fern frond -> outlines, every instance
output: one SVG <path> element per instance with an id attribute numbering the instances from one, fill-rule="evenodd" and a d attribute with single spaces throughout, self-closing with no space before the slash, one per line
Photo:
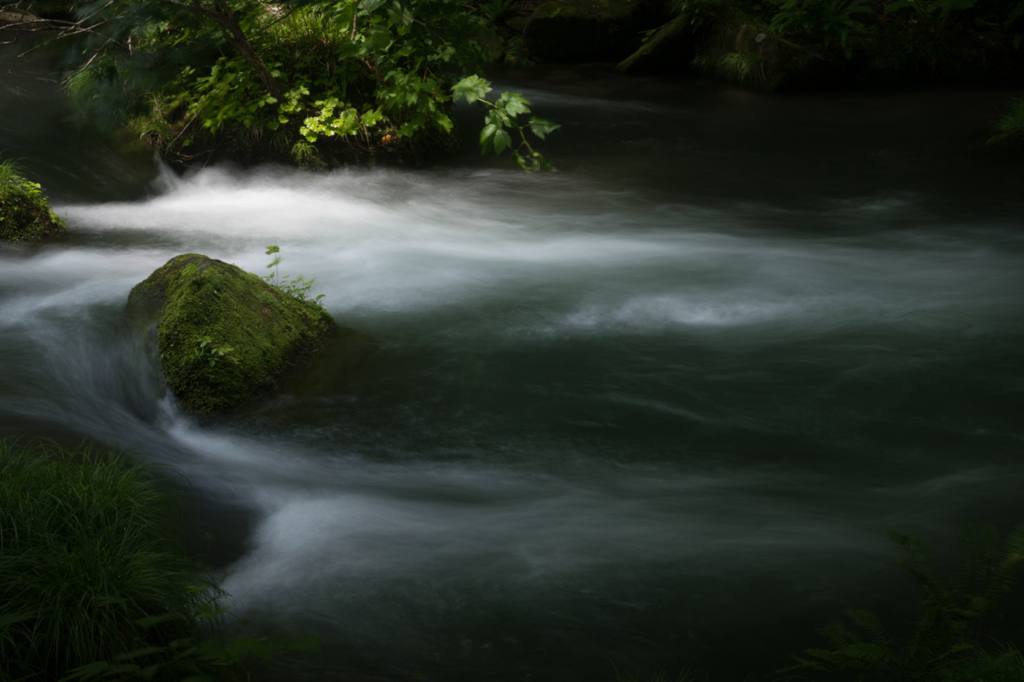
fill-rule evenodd
<path id="1" fill-rule="evenodd" d="M 905 560 L 898 561 L 897 565 L 906 567 L 912 574 L 921 587 L 928 589 L 929 586 L 939 584 L 934 564 L 927 547 L 923 542 L 905 533 L 893 530 L 889 532 L 891 539 L 899 545 L 910 557 L 909 562 Z"/>
<path id="2" fill-rule="evenodd" d="M 835 652 L 840 657 L 846 660 L 848 667 L 856 670 L 875 669 L 889 670 L 900 667 L 897 663 L 900 658 L 887 647 L 879 644 L 863 642 L 847 646 Z"/>
<path id="3" fill-rule="evenodd" d="M 1024 560 L 1024 527 L 1023 523 L 1017 526 L 1001 547 L 993 528 L 965 526 L 963 530 L 963 563 L 952 586 L 944 583 L 925 543 L 903 533 L 891 532 L 892 537 L 908 555 L 900 564 L 909 571 L 921 590 L 921 607 L 909 642 L 891 640 L 877 617 L 867 610 L 849 610 L 844 613 L 847 622 L 832 623 L 819 631 L 832 644 L 833 649 L 808 649 L 793 657 L 797 664 L 775 674 L 804 670 L 843 674 L 842 680 L 891 682 L 1024 682 L 1024 656 L 1015 646 L 1007 645 L 1000 651 L 979 640 L 975 625 L 981 617 L 994 611 L 1000 598 L 1009 588 L 1015 570 Z"/>
<path id="4" fill-rule="evenodd" d="M 849 645 L 859 643 L 865 641 L 861 634 L 847 627 L 845 623 L 841 622 L 833 622 L 820 629 L 819 633 L 827 639 L 830 645 L 836 648 L 840 648 Z"/>
<path id="5" fill-rule="evenodd" d="M 1007 17 L 1005 24 L 1008 26 L 1012 23 L 1018 18 L 1024 15 L 1024 0 L 1020 0 L 1016 6 L 1010 11 Z"/>
<path id="6" fill-rule="evenodd" d="M 979 651 L 979 658 L 980 666 L 984 679 L 1003 680 L 1011 681 L 1024 679 L 1024 654 L 1012 644 L 1006 644 L 996 651 Z"/>
<path id="7" fill-rule="evenodd" d="M 969 588 L 972 582 L 978 579 L 985 571 L 987 562 L 993 550 L 986 541 L 989 535 L 984 530 L 995 530 L 988 527 L 980 530 L 971 524 L 965 524 L 962 529 L 963 557 L 959 574 L 958 585 Z"/>
<path id="8" fill-rule="evenodd" d="M 867 610 L 859 609 L 850 609 L 844 613 L 854 625 L 867 635 L 867 641 L 888 646 L 889 642 L 885 634 L 885 630 L 881 622 L 875 614 Z"/>

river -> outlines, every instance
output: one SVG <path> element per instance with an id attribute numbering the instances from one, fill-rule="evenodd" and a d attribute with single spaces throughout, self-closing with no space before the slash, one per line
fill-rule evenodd
<path id="1" fill-rule="evenodd" d="M 345 169 L 331 172 L 213 167 L 178 178 L 140 153 L 72 123 L 47 71 L 7 59 L 0 74 L 0 152 L 18 158 L 44 185 L 74 236 L 43 247 L 0 246 L 0 436 L 79 442 L 84 436 L 173 468 L 190 482 L 211 562 L 223 573 L 239 632 L 319 634 L 324 653 L 286 660 L 281 680 L 591 681 L 693 668 L 713 680 L 739 680 L 787 665 L 787 654 L 824 643 L 813 632 L 848 607 L 869 606 L 899 622 L 913 615 L 915 589 L 897 567 L 888 528 L 913 532 L 955 556 L 960 522 L 991 522 L 1004 531 L 1024 515 L 1024 160 L 984 148 L 989 125 L 1012 92 L 948 89 L 772 96 L 705 81 L 613 76 L 595 67 L 498 74 L 563 128 L 542 145 L 560 172 L 525 175 L 468 147 L 451 162 L 423 170 Z M 330 314 L 360 337 L 332 348 L 274 398 L 237 414 L 199 419 L 179 413 L 121 319 L 129 289 L 174 255 L 197 251 L 264 274 L 269 244 L 281 246 L 281 274 L 312 276 Z"/>

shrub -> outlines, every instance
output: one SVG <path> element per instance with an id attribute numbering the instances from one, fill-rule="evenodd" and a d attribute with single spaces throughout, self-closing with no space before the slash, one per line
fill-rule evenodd
<path id="1" fill-rule="evenodd" d="M 82 4 L 79 24 L 89 27 L 64 32 L 55 38 L 66 57 L 67 88 L 87 116 L 118 124 L 127 123 L 176 166 L 203 165 L 216 156 L 251 163 L 273 160 L 314 167 L 387 160 L 397 163 L 419 163 L 436 152 L 455 148 L 452 87 L 489 58 L 486 46 L 494 41 L 493 13 L 502 11 L 500 4 L 475 5 L 454 0 L 294 0 L 270 4 L 248 0 L 195 0 L 189 3 L 148 0 Z"/>

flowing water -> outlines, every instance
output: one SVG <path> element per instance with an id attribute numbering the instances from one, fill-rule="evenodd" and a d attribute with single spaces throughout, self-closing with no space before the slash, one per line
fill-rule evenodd
<path id="1" fill-rule="evenodd" d="M 180 179 L 95 133 L 72 126 L 47 72 L 7 60 L 0 78 L 0 151 L 18 157 L 47 188 L 74 235 L 56 245 L 0 249 L 0 436 L 93 439 L 174 467 L 191 481 L 212 561 L 224 569 L 240 632 L 320 634 L 324 654 L 288 661 L 281 680 L 604 680 L 612 674 L 703 669 L 712 680 L 738 680 L 784 666 L 789 653 L 819 643 L 813 631 L 851 605 L 879 608 L 897 620 L 913 613 L 913 589 L 895 567 L 886 529 L 899 528 L 955 548 L 956 524 L 970 520 L 1006 527 L 1024 517 L 1024 166 L 1019 158 L 985 150 L 986 127 L 1010 93 L 942 91 L 772 96 L 706 83 L 608 77 L 600 72 L 549 70 L 512 79 L 543 115 L 564 124 L 545 147 L 561 172 L 528 176 L 472 152 L 429 170 L 206 169 Z M 314 277 L 328 311 L 358 339 L 334 346 L 273 399 L 238 414 L 200 419 L 180 414 L 121 315 L 130 288 L 177 253 L 199 252 L 264 274 L 268 244 L 281 245 L 283 274 Z"/>

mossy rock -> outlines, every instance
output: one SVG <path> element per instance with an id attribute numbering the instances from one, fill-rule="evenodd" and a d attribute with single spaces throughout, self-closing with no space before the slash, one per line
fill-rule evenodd
<path id="1" fill-rule="evenodd" d="M 36 241 L 51 237 L 65 234 L 67 230 L 65 224 L 52 210 L 36 184 L 23 181 L 19 178 L 0 188 L 0 240 L 13 241 Z"/>
<path id="2" fill-rule="evenodd" d="M 185 412 L 209 412 L 230 409 L 273 390 L 283 375 L 302 366 L 311 355 L 323 348 L 327 338 L 339 329 L 327 311 L 310 301 L 301 301 L 236 266 L 198 254 L 187 254 L 175 257 L 131 290 L 128 300 L 128 315 L 148 327 L 155 324 L 160 362 L 166 382 Z"/>
<path id="3" fill-rule="evenodd" d="M 541 59 L 562 60 L 624 56 L 637 47 L 641 39 L 640 32 L 658 25 L 668 18 L 668 4 L 656 0 L 550 0 L 537 6 L 524 30 L 523 41 L 530 52 Z"/>

